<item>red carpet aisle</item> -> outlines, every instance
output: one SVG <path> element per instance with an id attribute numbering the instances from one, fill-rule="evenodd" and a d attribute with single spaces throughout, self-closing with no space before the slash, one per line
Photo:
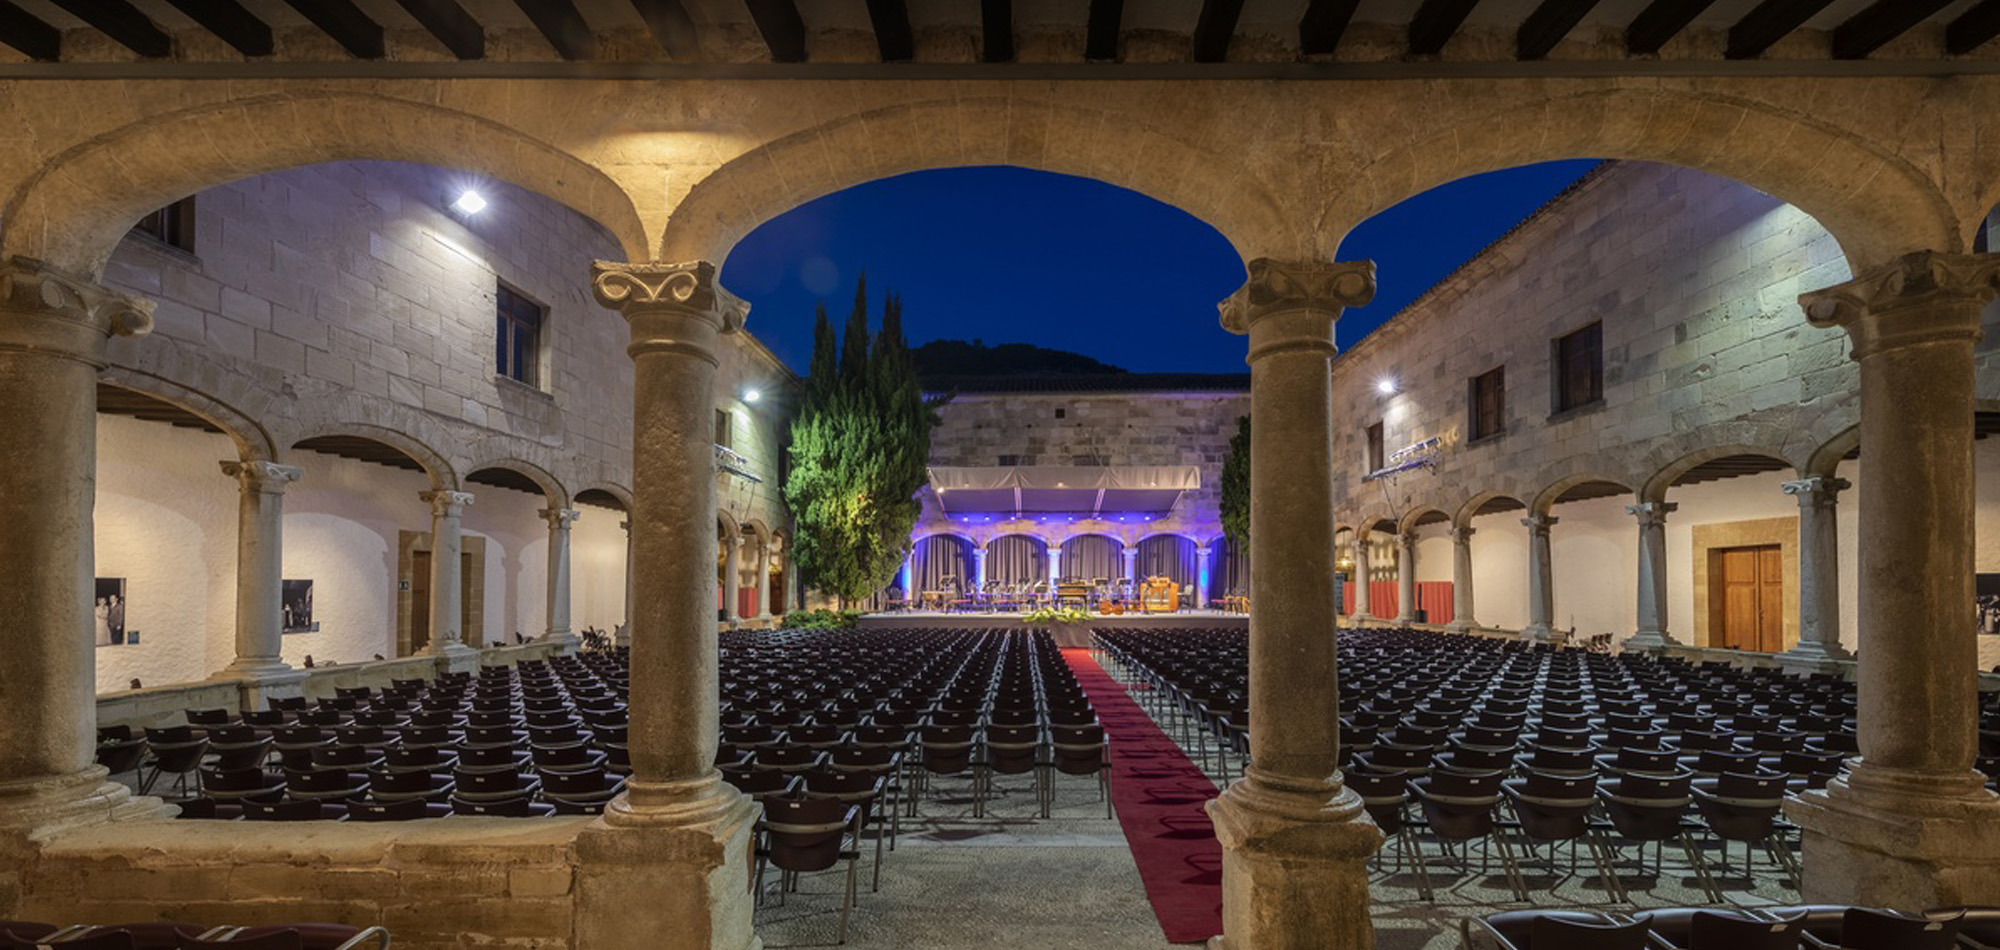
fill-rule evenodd
<path id="1" fill-rule="evenodd" d="M 1090 699 L 1107 734 L 1111 749 L 1111 796 L 1148 895 L 1169 943 L 1193 943 L 1221 933 L 1221 851 L 1203 805 L 1218 793 L 1212 783 L 1084 649 L 1064 649 L 1062 654 Z"/>

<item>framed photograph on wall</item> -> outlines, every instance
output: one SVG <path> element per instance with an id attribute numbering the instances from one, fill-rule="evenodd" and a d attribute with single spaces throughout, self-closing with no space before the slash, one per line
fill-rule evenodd
<path id="1" fill-rule="evenodd" d="M 137 643 L 136 637 L 128 640 L 125 627 L 126 611 L 126 578 L 95 578 L 93 613 L 96 647 Z"/>
<path id="2" fill-rule="evenodd" d="M 287 634 L 319 631 L 319 624 L 313 620 L 313 581 L 309 579 L 297 580 L 287 579 L 282 581 L 281 599 L 283 616 L 282 632 Z"/>

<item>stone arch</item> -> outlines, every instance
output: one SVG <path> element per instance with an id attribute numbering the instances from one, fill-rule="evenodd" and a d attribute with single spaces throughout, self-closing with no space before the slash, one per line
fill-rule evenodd
<path id="1" fill-rule="evenodd" d="M 1147 112 L 1033 96 L 1008 88 L 997 93 L 911 102 L 842 116 L 769 142 L 731 159 L 692 187 L 666 224 L 659 257 L 665 260 L 724 260 L 737 241 L 763 222 L 808 201 L 859 184 L 908 172 L 951 167 L 1005 165 L 1086 177 L 1137 192 L 1179 208 L 1217 229 L 1244 258 L 1298 256 L 1309 243 L 1297 226 L 1306 222 L 1236 153 L 1217 147 L 1237 140 L 1208 133 L 1210 127 L 1194 119 L 1175 124 L 1138 121 Z M 939 129 L 998 129 L 998 134 L 938 134 Z M 1186 137 L 1171 135 L 1169 127 L 1187 130 Z M 1117 148 L 1100 147 L 1102 141 L 1117 141 Z"/>
<path id="2" fill-rule="evenodd" d="M 1758 456 L 1781 462 L 1791 469 L 1792 463 L 1777 450 L 1753 444 L 1726 443 L 1692 450 L 1661 466 L 1644 483 L 1638 493 L 1640 502 L 1653 502 L 1664 501 L 1667 493 L 1675 480 L 1704 463 L 1734 456 Z"/>
<path id="3" fill-rule="evenodd" d="M 516 458 L 504 457 L 465 465 L 467 477 L 483 469 L 502 469 L 522 475 L 536 483 L 547 500 L 554 505 L 572 497 L 559 478 L 541 466 Z"/>
<path id="4" fill-rule="evenodd" d="M 246 461 L 274 461 L 279 454 L 277 443 L 265 426 L 233 406 L 195 390 L 162 377 L 114 365 L 101 371 L 99 377 L 101 384 L 150 396 L 197 415 L 219 428 L 236 443 L 240 459 Z"/>
<path id="5" fill-rule="evenodd" d="M 1455 529 L 1469 528 L 1473 519 L 1490 503 L 1500 501 L 1509 501 L 1523 509 L 1528 507 L 1527 503 L 1511 493 L 1504 491 L 1489 490 L 1475 494 L 1470 498 L 1453 513 L 1452 524 Z"/>
<path id="6" fill-rule="evenodd" d="M 1420 504 L 1405 513 L 1397 522 L 1397 534 L 1406 534 L 1414 530 L 1423 516 L 1434 513 L 1443 516 L 1448 523 L 1451 517 L 1449 512 L 1439 505 L 1425 504 Z"/>
<path id="7" fill-rule="evenodd" d="M 1176 531 L 1157 531 L 1137 537 L 1132 543 L 1133 548 L 1150 539 L 1161 537 L 1173 537 L 1188 541 L 1193 544 L 1199 549 L 1205 546 L 1204 542 L 1200 539 L 1184 532 Z"/>
<path id="8" fill-rule="evenodd" d="M 583 494 L 595 492 L 608 496 L 619 504 L 623 510 L 629 513 L 632 506 L 632 493 L 627 487 L 613 483 L 595 483 L 586 486 L 578 491 L 571 499 L 573 503 L 581 501 Z"/>
<path id="9" fill-rule="evenodd" d="M 958 530 L 933 530 L 919 533 L 912 540 L 912 544 L 934 537 L 945 537 L 954 538 L 966 544 L 975 549 L 981 547 L 981 543 L 970 535 Z"/>
<path id="10" fill-rule="evenodd" d="M 1547 515 L 1555 503 L 1570 489 L 1592 482 L 1604 482 L 1617 485 L 1627 493 L 1633 492 L 1626 478 L 1606 476 L 1600 473 L 1577 473 L 1553 479 L 1529 504 L 1529 511 L 1535 515 Z"/>
<path id="11" fill-rule="evenodd" d="M 1839 465 L 1850 452 L 1859 450 L 1861 435 L 1859 423 L 1847 427 L 1827 440 L 1814 450 L 1800 470 L 1803 477 L 1833 477 Z"/>
<path id="12" fill-rule="evenodd" d="M 144 214 L 207 187 L 286 168 L 343 160 L 392 160 L 447 167 L 506 181 L 558 201 L 605 226 L 633 260 L 649 259 L 651 243 L 630 194 L 601 170 L 568 153 L 501 123 L 446 107 L 354 92 L 297 91 L 236 99 L 147 117 L 75 145 L 49 160 L 0 205 L 0 254 L 37 258 L 67 272 L 95 279 L 123 234 Z M 157 161 L 133 161 L 134 155 L 161 156 Z"/>
<path id="13" fill-rule="evenodd" d="M 1649 83 L 1538 98 L 1510 108 L 1494 109 L 1488 90 L 1479 90 L 1480 100 L 1443 104 L 1432 112 L 1436 128 L 1381 152 L 1329 191 L 1331 202 L 1317 223 L 1330 255 L 1351 227 L 1408 197 L 1469 175 L 1543 161 L 1579 158 L 1633 159 L 1674 164 L 1729 178 L 1754 187 L 1804 210 L 1833 235 L 1857 274 L 1911 250 L 1959 251 L 1968 246 L 1954 210 L 1926 173 L 1862 137 L 1801 113 L 1721 94 L 1687 91 Z"/>
<path id="14" fill-rule="evenodd" d="M 399 431 L 368 423 L 332 423 L 310 427 L 294 434 L 289 444 L 292 449 L 302 442 L 325 437 L 350 437 L 370 440 L 397 450 L 422 466 L 431 481 L 433 490 L 460 490 L 461 482 L 457 471 L 443 454 L 424 441 Z"/>

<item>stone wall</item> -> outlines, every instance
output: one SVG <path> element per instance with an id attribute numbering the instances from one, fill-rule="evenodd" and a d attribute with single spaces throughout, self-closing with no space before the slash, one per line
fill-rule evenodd
<path id="1" fill-rule="evenodd" d="M 1169 517 L 1140 525 L 1088 520 L 1054 527 L 1021 522 L 971 525 L 951 522 L 937 506 L 934 493 L 926 489 L 918 534 L 952 532 L 982 539 L 1015 532 L 1057 537 L 1103 533 L 1131 543 L 1153 534 L 1178 533 L 1206 545 L 1218 537 L 1221 470 L 1240 417 L 1249 413 L 1248 391 L 1226 392 L 962 393 L 941 410 L 942 425 L 933 433 L 931 463 L 938 466 L 1069 465 L 1199 466 L 1202 487 L 1184 495 Z"/>

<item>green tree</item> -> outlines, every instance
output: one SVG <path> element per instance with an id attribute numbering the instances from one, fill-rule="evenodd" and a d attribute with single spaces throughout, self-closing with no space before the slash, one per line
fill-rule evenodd
<path id="1" fill-rule="evenodd" d="M 864 276 L 842 339 L 836 339 L 822 305 L 815 325 L 815 347 L 798 414 L 791 425 L 790 463 L 783 493 L 797 525 L 795 560 L 814 585 L 846 602 L 858 600 L 888 584 L 908 554 L 910 532 L 922 510 L 916 496 L 926 480 L 931 431 L 939 421 L 935 410 L 942 400 L 927 401 L 913 371 L 901 330 L 902 303 L 893 294 L 886 299 L 881 332 L 870 339 Z"/>
<path id="2" fill-rule="evenodd" d="M 1249 415 L 1239 416 L 1237 433 L 1230 440 L 1229 453 L 1225 460 L 1221 475 L 1220 515 L 1223 528 L 1230 545 L 1232 557 L 1239 556 L 1239 552 L 1247 552 L 1250 527 L 1250 466 L 1251 420 Z"/>

